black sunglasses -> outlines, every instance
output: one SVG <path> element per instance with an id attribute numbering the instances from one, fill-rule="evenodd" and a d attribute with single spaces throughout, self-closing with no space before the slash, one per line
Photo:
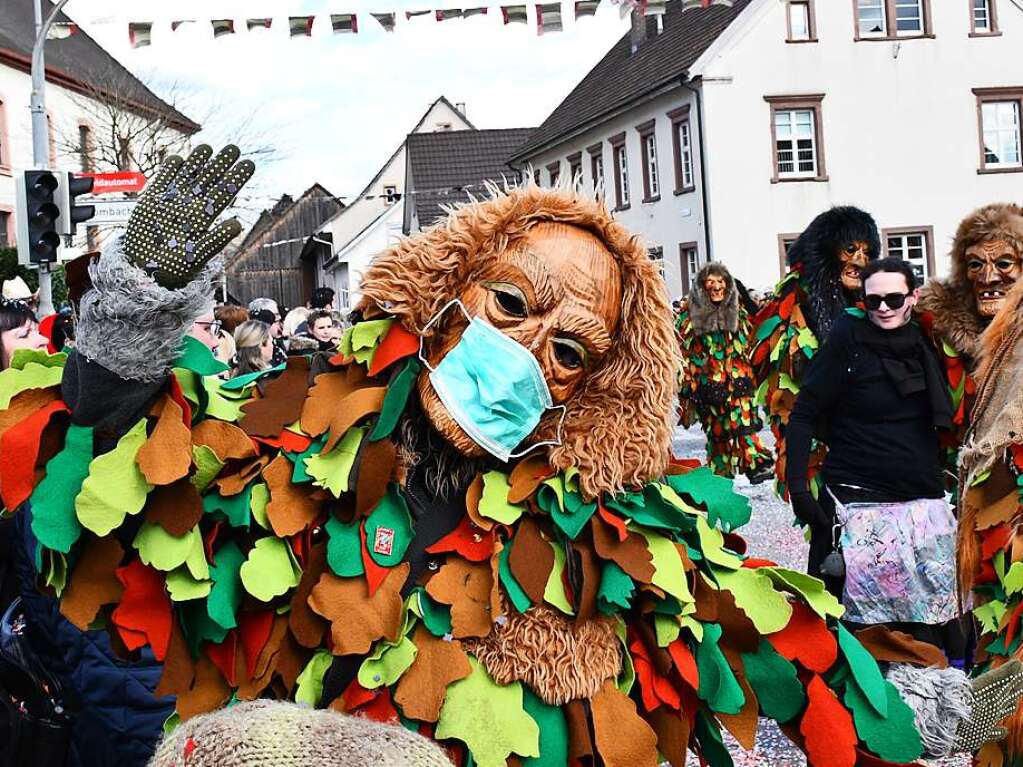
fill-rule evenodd
<path id="1" fill-rule="evenodd" d="M 867 294 L 864 298 L 864 303 L 867 309 L 871 311 L 877 311 L 883 302 L 889 309 L 897 310 L 903 307 L 909 294 L 907 293 L 890 293 L 885 295 L 873 294 Z"/>

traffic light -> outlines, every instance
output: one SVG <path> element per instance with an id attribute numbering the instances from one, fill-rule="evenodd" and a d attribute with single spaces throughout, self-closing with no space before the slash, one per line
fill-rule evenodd
<path id="1" fill-rule="evenodd" d="M 57 175 L 51 171 L 41 170 L 25 170 L 23 178 L 23 182 L 17 186 L 18 250 L 20 263 L 25 265 L 56 261 L 60 240 L 56 225 L 61 212 L 55 201 L 55 196 L 59 183 Z"/>
<path id="2" fill-rule="evenodd" d="M 72 236 L 76 233 L 76 226 L 92 218 L 95 214 L 95 205 L 76 205 L 76 198 L 81 195 L 90 193 L 93 189 L 94 179 L 90 177 L 76 177 L 73 173 L 64 172 L 59 174 L 59 184 L 57 192 L 57 203 L 60 213 L 58 221 L 58 234 Z"/>

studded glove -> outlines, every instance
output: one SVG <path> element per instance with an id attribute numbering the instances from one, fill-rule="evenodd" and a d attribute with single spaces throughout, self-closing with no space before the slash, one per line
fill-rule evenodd
<path id="1" fill-rule="evenodd" d="M 233 218 L 210 229 L 217 218 L 227 207 L 254 172 L 256 166 L 249 160 L 238 161 L 240 154 L 238 147 L 229 144 L 211 160 L 212 150 L 208 145 L 199 145 L 186 160 L 174 155 L 166 159 L 150 182 L 129 220 L 123 243 L 125 253 L 131 262 L 153 276 L 162 287 L 176 289 L 188 284 L 241 230 L 239 222 Z"/>
<path id="2" fill-rule="evenodd" d="M 974 702 L 970 716 L 959 724 L 952 752 L 975 752 L 987 742 L 1004 738 L 1008 732 L 997 723 L 1015 711 L 1023 691 L 1023 666 L 1018 660 L 1012 660 L 976 678 L 972 683 Z"/>

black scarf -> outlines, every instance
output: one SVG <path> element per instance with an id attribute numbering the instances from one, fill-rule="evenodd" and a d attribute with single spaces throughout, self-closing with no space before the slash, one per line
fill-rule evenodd
<path id="1" fill-rule="evenodd" d="M 883 330 L 867 319 L 855 324 L 854 334 L 858 343 L 870 349 L 878 355 L 885 372 L 903 398 L 925 391 L 930 402 L 934 427 L 949 430 L 952 426 L 952 402 L 948 384 L 933 348 L 917 325 L 913 321 L 895 330 Z"/>

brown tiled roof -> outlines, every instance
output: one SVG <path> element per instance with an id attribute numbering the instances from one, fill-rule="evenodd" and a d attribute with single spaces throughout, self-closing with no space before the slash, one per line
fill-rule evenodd
<path id="1" fill-rule="evenodd" d="M 648 36 L 634 55 L 631 51 L 630 33 L 626 33 L 555 109 L 528 140 L 511 155 L 512 161 L 521 161 L 536 152 L 587 128 L 635 100 L 672 82 L 679 82 L 683 75 L 747 6 L 752 0 L 735 0 L 733 7 L 714 6 L 682 12 L 681 0 L 670 0 L 663 21 L 663 33 L 656 35 L 656 19 L 647 18 Z"/>
<path id="2" fill-rule="evenodd" d="M 79 29 L 77 33 L 65 39 L 47 40 L 45 51 L 47 80 L 85 94 L 116 89 L 116 96 L 134 110 L 165 115 L 172 127 L 189 134 L 199 131 L 201 126 L 162 100 L 114 58 L 83 30 Z M 0 64 L 30 72 L 32 50 L 35 38 L 33 0 L 0 0 Z M 49 15 L 53 6 L 48 0 L 42 0 L 43 18 Z M 62 13 L 57 16 L 57 21 L 74 22 L 69 17 Z"/>
<path id="3" fill-rule="evenodd" d="M 407 139 L 408 165 L 411 173 L 407 182 L 420 226 L 427 226 L 444 215 L 442 206 L 467 201 L 471 193 L 478 197 L 485 194 L 484 181 L 491 181 L 501 185 L 504 180 L 517 181 L 516 173 L 507 164 L 507 160 L 516 147 L 522 144 L 534 129 L 528 128 L 510 129 L 446 131 L 410 134 Z"/>

